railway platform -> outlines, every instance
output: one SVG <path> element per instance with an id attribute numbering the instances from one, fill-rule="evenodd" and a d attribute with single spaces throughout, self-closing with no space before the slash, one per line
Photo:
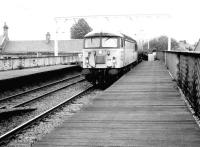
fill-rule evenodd
<path id="1" fill-rule="evenodd" d="M 195 147 L 199 147 L 200 143 L 200 129 L 184 101 L 181 97 L 181 95 L 178 90 L 175 82 L 173 82 L 165 66 L 160 61 L 154 61 L 150 62 L 142 62 L 112 85 L 112 86 L 105 90 L 104 94 L 99 95 L 93 100 L 91 104 L 86 106 L 71 117 L 66 119 L 63 124 L 44 137 L 33 145 L 35 147 L 42 147 L 71 146 L 139 146 L 154 146 L 164 147 L 169 146 L 171 147 L 176 146 L 181 147 L 186 146 Z"/>
<path id="2" fill-rule="evenodd" d="M 15 70 L 1 71 L 0 74 L 0 82 L 2 81 L 14 79 L 24 77 L 42 73 L 56 71 L 56 70 L 60 70 L 68 68 L 76 67 L 78 65 L 55 65 L 53 66 L 38 67 L 34 68 L 29 68 L 17 70 Z"/>

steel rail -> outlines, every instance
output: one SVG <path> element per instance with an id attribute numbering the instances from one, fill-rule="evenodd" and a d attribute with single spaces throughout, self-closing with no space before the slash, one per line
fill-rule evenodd
<path id="1" fill-rule="evenodd" d="M 0 99 L 0 102 L 6 101 L 18 96 L 26 94 L 30 92 L 32 92 L 46 87 L 54 85 L 58 83 L 59 83 L 70 80 L 77 77 L 81 76 L 81 74 L 80 74 L 78 75 L 77 75 L 64 79 L 54 82 L 41 86 L 30 90 L 28 90 L 24 92 L 23 92 L 13 95 Z"/>
<path id="2" fill-rule="evenodd" d="M 21 131 L 27 127 L 40 119 L 44 118 L 47 115 L 54 111 L 60 107 L 61 107 L 69 102 L 74 99 L 91 90 L 95 87 L 93 86 L 88 87 L 86 90 L 85 90 L 75 95 L 70 97 L 70 98 L 67 99 L 55 106 L 38 115 L 31 119 L 16 127 L 0 136 L 0 145 L 4 144 L 6 141 L 7 143 L 6 139 L 8 139 L 14 135 L 16 133 Z"/>
<path id="3" fill-rule="evenodd" d="M 18 104 L 12 107 L 14 108 L 21 107 L 27 104 L 37 100 L 48 95 L 63 89 L 71 86 L 81 82 L 85 81 L 85 79 L 82 79 L 73 83 L 71 83 L 67 85 L 61 87 L 51 91 L 41 95 L 30 100 L 28 100 L 19 104 Z"/>

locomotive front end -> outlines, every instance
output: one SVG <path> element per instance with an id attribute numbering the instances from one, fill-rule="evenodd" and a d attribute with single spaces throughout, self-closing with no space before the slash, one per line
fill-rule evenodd
<path id="1" fill-rule="evenodd" d="M 84 69 L 82 73 L 84 74 L 87 80 L 93 83 L 99 83 L 100 81 L 105 83 L 108 82 L 111 77 L 111 76 L 115 76 L 118 72 L 118 67 L 119 69 L 122 65 L 122 59 L 123 49 L 120 49 L 120 42 L 121 38 L 118 36 L 114 36 L 106 34 L 95 34 L 86 36 L 84 40 L 83 59 L 83 67 Z"/>
<path id="2" fill-rule="evenodd" d="M 92 83 L 96 84 L 103 83 L 108 83 L 113 81 L 119 77 L 122 73 L 128 69 L 133 62 L 137 60 L 136 52 L 135 48 L 136 42 L 132 39 L 129 37 L 119 33 L 96 32 L 90 32 L 84 37 L 83 58 L 83 69 L 82 73 L 85 75 L 86 79 Z"/>

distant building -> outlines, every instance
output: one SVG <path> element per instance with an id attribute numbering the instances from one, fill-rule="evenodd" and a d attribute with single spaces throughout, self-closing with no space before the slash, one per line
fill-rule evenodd
<path id="1" fill-rule="evenodd" d="M 54 54 L 54 40 L 51 40 L 51 36 L 49 32 L 45 35 L 45 39 L 43 40 L 29 40 L 13 41 L 9 40 L 8 35 L 8 27 L 5 22 L 3 29 L 5 31 L 4 32 L 2 36 L 0 36 L 0 49 L 1 57 L 13 57 L 36 56 L 53 56 Z M 78 53 L 82 52 L 83 44 L 83 40 L 81 39 L 74 39 L 72 40 L 58 40 L 58 47 L 59 55 L 64 55 L 72 53 Z"/>
<path id="2" fill-rule="evenodd" d="M 187 43 L 186 40 L 182 40 L 178 42 L 179 46 L 178 50 L 183 51 L 193 51 L 194 50 L 194 46 L 190 44 Z"/>

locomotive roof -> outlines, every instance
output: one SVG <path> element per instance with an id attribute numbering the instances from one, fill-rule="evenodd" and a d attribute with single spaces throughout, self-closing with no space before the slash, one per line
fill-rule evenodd
<path id="1" fill-rule="evenodd" d="M 106 36 L 115 37 L 122 37 L 129 40 L 136 41 L 134 39 L 124 34 L 116 32 L 111 32 L 97 31 L 93 31 L 91 32 L 90 32 L 84 36 L 85 38 L 92 37 Z"/>

